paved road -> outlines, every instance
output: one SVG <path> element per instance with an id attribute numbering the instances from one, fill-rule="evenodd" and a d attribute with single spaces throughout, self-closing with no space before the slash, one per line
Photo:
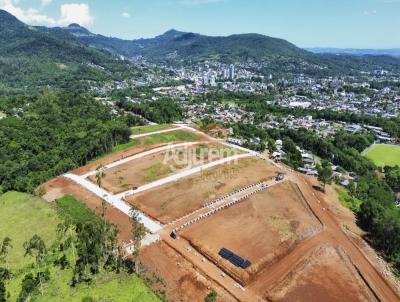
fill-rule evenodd
<path id="1" fill-rule="evenodd" d="M 92 171 L 84 175 L 80 176 L 70 173 L 63 175 L 65 177 L 72 180 L 91 192 L 103 199 L 108 203 L 120 210 L 124 214 L 129 215 L 131 206 L 124 202 L 123 198 L 131 195 L 161 186 L 200 172 L 207 169 L 246 157 L 254 156 L 254 153 L 241 154 L 215 161 L 201 166 L 186 170 L 170 176 L 142 186 L 135 190 L 130 190 L 117 195 L 115 195 L 99 187 L 85 178 L 95 174 L 97 171 Z M 205 142 L 191 142 L 165 146 L 154 149 L 117 161 L 105 166 L 106 169 L 112 168 L 130 161 L 159 152 L 165 151 L 171 148 L 176 148 L 195 145 Z M 142 212 L 138 212 L 138 215 L 145 227 L 153 234 L 158 232 L 163 228 L 161 224 L 147 216 Z M 196 130 L 186 126 L 181 126 L 181 128 L 187 128 L 196 131 Z"/>
<path id="2" fill-rule="evenodd" d="M 84 177 L 73 174 L 66 174 L 62 176 L 72 180 L 93 193 L 103 199 L 114 207 L 118 209 L 123 213 L 129 216 L 130 214 L 131 206 L 127 204 L 120 198 L 110 193 L 87 180 Z M 154 220 L 150 218 L 141 212 L 138 212 L 138 215 L 145 227 L 152 233 L 156 233 L 162 229 L 161 224 Z"/>

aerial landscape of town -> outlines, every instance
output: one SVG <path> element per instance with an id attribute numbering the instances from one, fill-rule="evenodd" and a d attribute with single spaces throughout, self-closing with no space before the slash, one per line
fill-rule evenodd
<path id="1" fill-rule="evenodd" d="M 51 301 L 99 302 L 120 301 L 174 301 L 178 302 L 267 301 L 400 301 L 400 55 L 399 42 L 393 29 L 400 24 L 394 13 L 400 9 L 398 1 L 360 0 L 334 2 L 314 0 L 301 4 L 290 0 L 275 4 L 257 0 L 158 0 L 106 3 L 69 3 L 62 0 L 0 0 L 0 302 Z M 339 25 L 331 26 L 343 14 L 348 17 Z M 303 21 L 304 29 L 295 28 Z"/>

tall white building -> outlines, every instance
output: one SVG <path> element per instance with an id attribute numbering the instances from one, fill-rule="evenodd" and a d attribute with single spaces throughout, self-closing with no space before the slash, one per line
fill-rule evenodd
<path id="1" fill-rule="evenodd" d="M 229 78 L 230 80 L 234 80 L 235 76 L 235 68 L 233 64 L 232 63 L 229 67 Z"/>

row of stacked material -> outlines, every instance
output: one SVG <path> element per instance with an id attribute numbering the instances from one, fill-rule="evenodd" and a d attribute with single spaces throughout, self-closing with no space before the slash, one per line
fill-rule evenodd
<path id="1" fill-rule="evenodd" d="M 251 262 L 248 260 L 242 258 L 231 251 L 225 248 L 222 248 L 219 252 L 218 254 L 223 258 L 229 261 L 234 265 L 241 268 L 245 269 L 251 266 Z"/>
<path id="2" fill-rule="evenodd" d="M 218 207 L 212 210 L 205 214 L 203 214 L 187 222 L 174 230 L 173 232 L 176 233 L 181 230 L 190 226 L 195 223 L 199 221 L 207 218 L 221 211 L 241 202 L 242 201 L 259 192 L 266 189 L 268 186 L 264 183 L 260 183 L 254 187 L 259 187 L 253 191 L 248 193 L 237 199 Z"/>
<path id="3" fill-rule="evenodd" d="M 227 199 L 237 194 L 249 189 L 265 184 L 261 182 L 258 182 L 258 183 L 250 185 L 249 185 L 238 190 L 230 193 L 222 197 L 207 203 L 202 207 L 207 208 L 211 208 L 216 204 L 226 200 Z"/>
<path id="4" fill-rule="evenodd" d="M 231 197 L 237 194 L 249 189 L 264 184 L 261 182 L 255 184 L 249 185 L 241 189 L 228 194 L 224 196 L 207 203 L 203 205 L 203 207 L 188 214 L 182 217 L 178 218 L 171 222 L 167 224 L 168 226 L 173 225 L 180 221 L 184 220 L 190 216 L 191 216 L 201 211 L 205 208 L 211 208 L 217 204 L 222 202 Z"/>

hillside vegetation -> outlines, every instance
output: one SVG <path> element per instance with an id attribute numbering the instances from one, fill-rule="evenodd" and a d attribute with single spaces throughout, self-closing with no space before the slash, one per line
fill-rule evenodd
<path id="1" fill-rule="evenodd" d="M 64 241 L 60 236 L 60 225 L 67 217 L 82 223 L 87 223 L 98 219 L 86 207 L 70 197 L 66 197 L 60 200 L 58 204 L 50 204 L 39 198 L 26 194 L 15 192 L 9 192 L 0 196 L 0 247 L 5 237 L 11 238 L 11 246 L 5 258 L 0 260 L 0 269 L 6 266 L 11 273 L 10 278 L 5 283 L 7 301 L 26 301 L 21 299 L 24 293 L 28 294 L 26 298 L 31 301 L 74 301 L 78 302 L 85 301 L 138 301 L 151 302 L 159 300 L 138 276 L 122 271 L 118 273 L 107 270 L 101 270 L 89 284 L 83 283 L 71 286 L 74 273 L 74 260 L 76 256 L 71 248 L 67 249 Z M 33 288 L 27 285 L 27 275 L 36 273 L 35 257 L 26 254 L 24 243 L 29 241 L 36 234 L 43 240 L 46 250 L 40 265 L 43 272 L 43 295 L 38 288 Z M 75 242 L 78 252 L 79 250 L 79 242 Z M 81 220 L 85 215 L 85 222 Z M 76 232 L 71 229 L 72 234 Z"/>
<path id="2" fill-rule="evenodd" d="M 48 32 L 26 25 L 4 10 L 0 10 L 0 93 L 15 93 L 32 88 L 46 88 L 51 87 L 77 90 L 90 87 L 90 81 L 104 81 L 112 79 L 121 79 L 129 73 L 135 71 L 125 62 L 120 60 L 106 52 L 93 48 L 87 47 L 77 41 L 73 36 L 63 32 Z"/>
<path id="3" fill-rule="evenodd" d="M 111 151 L 117 144 L 129 142 L 130 130 L 124 117 L 112 115 L 110 108 L 92 98 L 80 95 L 61 93 L 47 93 L 36 96 L 25 96 L 5 98 L 0 98 L 0 110 L 7 112 L 7 117 L 0 120 L 0 151 L 2 155 L 0 159 L 0 191 L 15 190 L 25 192 L 32 192 L 40 184 L 52 178 L 79 166 L 96 157 Z"/>

